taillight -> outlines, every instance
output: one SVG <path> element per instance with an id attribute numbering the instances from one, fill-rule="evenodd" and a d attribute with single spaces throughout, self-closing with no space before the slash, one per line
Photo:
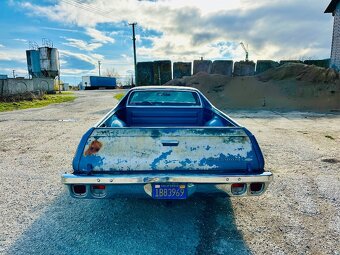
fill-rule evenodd
<path id="1" fill-rule="evenodd" d="M 239 195 L 243 194 L 246 190 L 246 184 L 244 183 L 235 183 L 231 185 L 231 191 L 233 195 Z"/>
<path id="2" fill-rule="evenodd" d="M 73 192 L 77 195 L 84 195 L 86 192 L 86 186 L 84 185 L 73 185 Z"/>
<path id="3" fill-rule="evenodd" d="M 256 194 L 262 192 L 262 191 L 264 187 L 264 183 L 251 183 L 250 186 L 250 191 L 252 194 Z"/>
<path id="4" fill-rule="evenodd" d="M 105 190 L 105 185 L 93 185 L 92 188 L 94 189 L 101 190 Z"/>
<path id="5" fill-rule="evenodd" d="M 106 196 L 106 187 L 105 185 L 101 185 L 95 184 L 96 185 L 91 185 L 91 192 L 93 196 L 98 197 L 102 197 Z"/>

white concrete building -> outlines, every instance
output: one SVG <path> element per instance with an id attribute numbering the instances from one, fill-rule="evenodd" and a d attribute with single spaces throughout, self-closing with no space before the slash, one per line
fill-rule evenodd
<path id="1" fill-rule="evenodd" d="M 334 17 L 333 35 L 332 42 L 331 54 L 330 67 L 331 67 L 337 70 L 340 70 L 340 0 L 332 0 L 325 11 L 325 13 L 331 13 Z"/>

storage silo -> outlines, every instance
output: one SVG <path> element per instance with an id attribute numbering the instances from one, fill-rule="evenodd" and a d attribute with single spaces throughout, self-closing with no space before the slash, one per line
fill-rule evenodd
<path id="1" fill-rule="evenodd" d="M 154 85 L 162 85 L 171 80 L 172 78 L 172 68 L 171 61 L 169 60 L 161 60 L 159 61 L 154 61 L 153 63 L 154 81 Z"/>
<path id="2" fill-rule="evenodd" d="M 39 49 L 40 57 L 40 61 L 41 71 L 44 77 L 56 78 L 55 77 L 59 75 L 59 54 L 57 49 L 56 48 L 44 47 L 40 47 Z"/>
<path id="3" fill-rule="evenodd" d="M 137 86 L 153 85 L 154 83 L 154 81 L 153 62 L 138 62 L 137 65 Z"/>
<path id="4" fill-rule="evenodd" d="M 193 73 L 194 75 L 199 72 L 205 72 L 209 74 L 211 73 L 212 65 L 212 61 L 210 60 L 204 60 L 200 59 L 202 60 L 194 60 L 193 65 Z"/>
<path id="5" fill-rule="evenodd" d="M 231 60 L 215 60 L 212 65 L 212 69 L 211 73 L 214 74 L 225 75 L 229 77 L 232 77 L 233 67 L 233 61 Z"/>
<path id="6" fill-rule="evenodd" d="M 190 62 L 177 62 L 173 63 L 173 77 L 174 79 L 178 78 L 182 78 L 184 76 L 191 76 L 192 63 Z"/>
<path id="7" fill-rule="evenodd" d="M 43 77 L 41 70 L 40 63 L 40 52 L 37 50 L 28 50 L 26 51 L 27 65 L 29 74 L 34 78 L 39 78 Z"/>
<path id="8" fill-rule="evenodd" d="M 253 76 L 255 73 L 255 62 L 251 61 L 238 61 L 240 62 L 235 62 L 234 67 L 234 76 Z"/>
<path id="9" fill-rule="evenodd" d="M 278 67 L 279 65 L 279 63 L 271 60 L 258 60 L 256 66 L 256 74 L 259 74 L 264 72 L 272 68 Z"/>

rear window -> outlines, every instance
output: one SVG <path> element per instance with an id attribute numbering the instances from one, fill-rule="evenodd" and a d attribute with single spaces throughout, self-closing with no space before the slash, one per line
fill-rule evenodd
<path id="1" fill-rule="evenodd" d="M 129 98 L 128 105 L 133 106 L 201 106 L 200 101 L 197 93 L 189 91 L 171 91 L 160 90 L 156 91 L 133 91 Z"/>

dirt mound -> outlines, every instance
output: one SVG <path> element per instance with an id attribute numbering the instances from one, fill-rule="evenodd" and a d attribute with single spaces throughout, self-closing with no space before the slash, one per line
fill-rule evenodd
<path id="1" fill-rule="evenodd" d="M 165 84 L 167 85 L 180 86 L 188 86 L 197 88 L 205 94 L 213 93 L 217 93 L 223 91 L 225 86 L 230 82 L 231 82 L 232 78 L 224 75 L 214 74 L 209 74 L 205 72 L 198 72 L 198 73 L 192 76 L 184 76 L 183 78 L 179 79 L 174 79 Z"/>
<path id="2" fill-rule="evenodd" d="M 224 75 L 214 74 L 209 74 L 205 72 L 198 72 L 198 73 L 192 76 L 184 76 L 183 78 L 179 79 L 174 79 L 166 83 L 166 85 L 184 86 L 199 85 L 199 84 L 204 86 L 204 85 L 208 86 L 212 84 L 212 83 L 216 84 L 223 85 L 231 80 L 231 78 Z"/>
<path id="3" fill-rule="evenodd" d="M 259 80 L 265 82 L 272 80 L 277 80 L 294 79 L 300 81 L 304 81 L 314 83 L 332 83 L 336 82 L 339 78 L 339 73 L 334 70 L 335 69 L 318 67 L 313 65 L 308 65 L 297 63 L 288 63 L 281 66 L 274 68 L 268 70 L 258 75 Z"/>
<path id="4" fill-rule="evenodd" d="M 172 80 L 165 85 L 189 86 L 197 88 L 215 105 L 221 109 L 257 109 L 298 110 L 325 111 L 340 109 L 340 81 L 337 74 L 334 70 L 321 68 L 313 66 L 308 66 L 301 64 L 286 64 L 282 66 L 268 71 L 258 76 L 238 77 L 230 77 L 222 75 L 212 74 L 201 72 L 194 75 Z"/>

